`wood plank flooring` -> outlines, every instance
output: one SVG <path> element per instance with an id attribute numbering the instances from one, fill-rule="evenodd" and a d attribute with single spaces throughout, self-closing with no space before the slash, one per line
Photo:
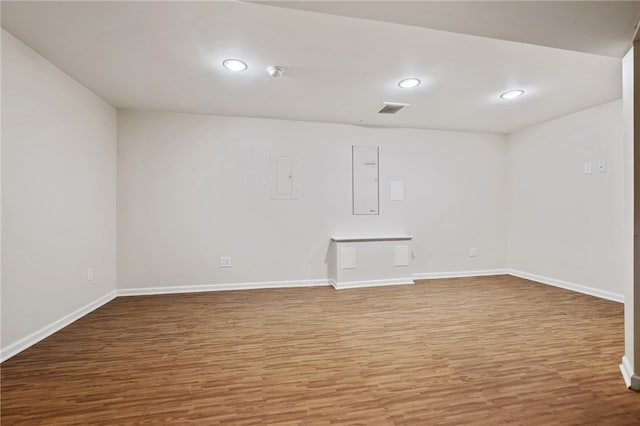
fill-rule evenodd
<path id="1" fill-rule="evenodd" d="M 1 365 L 1 425 L 116 425 L 120 424 L 301 425 L 640 425 L 640 394 L 625 389 L 618 367 L 623 351 L 623 305 L 507 276 L 419 281 L 413 286 L 396 286 L 336 291 L 328 287 L 221 292 L 118 298 Z"/>

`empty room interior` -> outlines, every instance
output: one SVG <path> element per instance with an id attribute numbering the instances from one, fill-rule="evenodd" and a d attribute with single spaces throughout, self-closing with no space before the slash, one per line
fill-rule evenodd
<path id="1" fill-rule="evenodd" d="M 639 1 L 271 1 L 1 1 L 1 421 L 3 425 L 176 424 L 231 425 L 640 425 L 640 247 L 634 238 L 640 231 L 640 167 L 635 168 L 636 83 Z"/>

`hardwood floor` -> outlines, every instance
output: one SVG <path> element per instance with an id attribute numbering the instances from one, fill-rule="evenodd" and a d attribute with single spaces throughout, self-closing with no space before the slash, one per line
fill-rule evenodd
<path id="1" fill-rule="evenodd" d="M 221 292 L 118 298 L 1 365 L 1 425 L 177 424 L 240 425 L 640 425 L 640 394 L 625 389 L 618 367 L 623 348 L 623 305 L 507 276 L 422 281 L 413 286 L 397 286 L 336 291 L 328 287 Z"/>

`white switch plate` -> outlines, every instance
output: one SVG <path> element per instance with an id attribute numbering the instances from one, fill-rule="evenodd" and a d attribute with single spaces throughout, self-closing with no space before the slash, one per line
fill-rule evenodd
<path id="1" fill-rule="evenodd" d="M 390 184 L 390 200 L 393 201 L 403 201 L 404 199 L 404 182 L 402 181 L 391 181 Z"/>
<path id="2" fill-rule="evenodd" d="M 469 251 L 469 256 L 472 257 L 477 257 L 478 255 L 478 249 L 476 248 L 470 248 Z"/>
<path id="3" fill-rule="evenodd" d="M 598 161 L 596 168 L 597 173 L 606 173 L 607 171 L 607 164 L 606 160 L 600 160 L 602 161 Z"/>
<path id="4" fill-rule="evenodd" d="M 591 174 L 592 172 L 592 163 L 588 162 L 585 162 L 584 165 L 583 171 L 585 175 L 587 174 Z"/>
<path id="5" fill-rule="evenodd" d="M 88 270 L 87 268 L 87 281 L 93 281 L 93 271 L 90 267 Z"/>
<path id="6" fill-rule="evenodd" d="M 221 257 L 220 258 L 220 267 L 223 268 L 230 268 L 232 265 L 231 261 L 231 257 L 227 256 L 223 256 Z"/>

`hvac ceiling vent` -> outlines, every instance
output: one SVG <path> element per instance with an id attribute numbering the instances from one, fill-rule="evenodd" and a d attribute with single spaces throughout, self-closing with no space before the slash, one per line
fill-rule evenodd
<path id="1" fill-rule="evenodd" d="M 377 113 L 384 114 L 394 114 L 401 110 L 402 109 L 407 106 L 409 106 L 409 104 L 404 103 L 384 102 L 384 107 Z"/>

